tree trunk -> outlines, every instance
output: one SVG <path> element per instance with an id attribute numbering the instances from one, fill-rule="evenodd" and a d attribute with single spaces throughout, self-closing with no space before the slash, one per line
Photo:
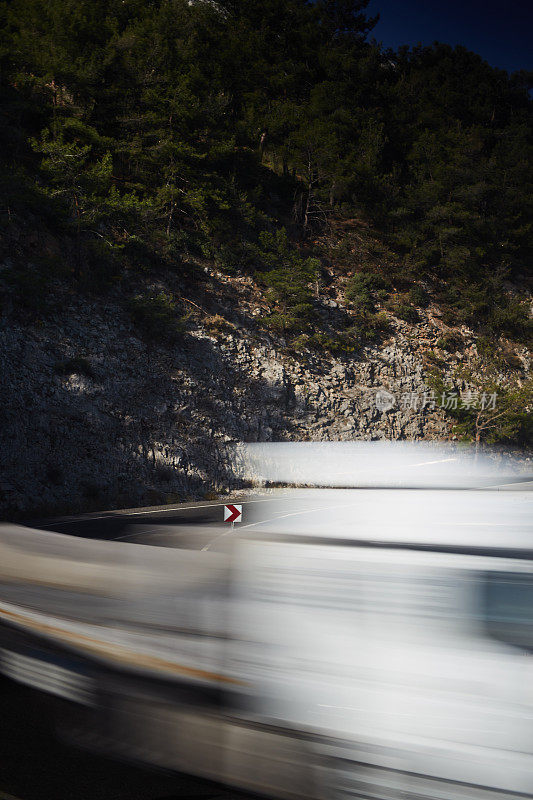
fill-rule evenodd
<path id="1" fill-rule="evenodd" d="M 477 461 L 478 459 L 481 441 L 481 431 L 476 428 L 475 437 L 475 460 Z"/>

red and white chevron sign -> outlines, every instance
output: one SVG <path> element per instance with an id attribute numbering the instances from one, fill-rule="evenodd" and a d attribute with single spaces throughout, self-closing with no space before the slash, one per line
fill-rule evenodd
<path id="1" fill-rule="evenodd" d="M 224 506 L 224 521 L 233 523 L 236 522 L 242 522 L 242 505 L 236 505 L 230 504 Z"/>

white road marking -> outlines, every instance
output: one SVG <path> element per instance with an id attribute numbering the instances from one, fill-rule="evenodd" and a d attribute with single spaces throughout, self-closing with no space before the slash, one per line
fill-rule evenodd
<path id="1" fill-rule="evenodd" d="M 457 461 L 457 458 L 446 458 L 442 459 L 417 463 L 405 465 L 408 467 L 416 467 L 421 466 L 438 464 L 440 463 L 453 462 Z"/>
<path id="2" fill-rule="evenodd" d="M 272 518 L 241 526 L 240 530 L 231 529 L 224 533 L 214 538 L 212 541 L 202 548 L 201 552 L 209 550 L 210 546 L 220 539 L 232 535 L 239 533 L 244 529 L 276 521 L 285 518 L 324 510 L 328 510 L 332 508 L 331 504 L 316 508 L 307 509 L 280 515 L 273 517 Z M 350 503 L 342 505 L 334 505 L 334 509 L 345 508 L 360 506 L 362 504 L 358 502 L 359 503 Z"/>
<path id="3" fill-rule="evenodd" d="M 170 511 L 186 511 L 194 509 L 207 508 L 214 508 L 228 505 L 225 503 L 213 503 L 197 506 L 179 507 L 175 509 L 167 509 Z M 150 534 L 150 532 L 132 533 L 113 538 L 112 541 L 117 541 L 140 536 L 153 535 L 161 531 L 157 531 Z M 275 500 L 283 500 L 294 499 L 291 497 L 279 497 L 275 498 L 264 498 L 256 500 L 245 501 L 241 501 L 242 506 L 250 503 L 267 502 L 271 502 Z M 159 513 L 156 511 L 149 511 L 147 512 L 139 512 L 142 513 Z M 246 525 L 240 528 L 249 527 L 250 526 Z M 129 514 L 125 514 L 126 517 Z"/>
<path id="4" fill-rule="evenodd" d="M 482 487 L 483 490 L 487 490 L 504 487 L 509 486 L 514 486 L 518 487 L 521 486 L 525 486 L 533 483 L 533 481 L 529 480 L 518 480 L 510 483 L 494 484 L 487 486 Z"/>
<path id="5" fill-rule="evenodd" d="M 186 511 L 207 508 L 214 508 L 226 505 L 227 503 L 213 503 L 191 506 L 180 505 L 172 508 L 165 507 L 143 511 L 118 511 L 90 517 L 77 517 L 66 520 L 50 523 L 46 523 L 41 527 L 45 528 L 48 525 L 67 525 L 74 524 L 78 522 L 90 522 L 94 520 L 106 519 L 110 520 L 124 516 L 139 516 L 153 514 Z M 263 498 L 252 500 L 242 500 L 241 503 L 247 504 L 251 503 L 270 502 L 275 499 L 280 500 L 290 499 L 282 496 L 274 498 Z"/>

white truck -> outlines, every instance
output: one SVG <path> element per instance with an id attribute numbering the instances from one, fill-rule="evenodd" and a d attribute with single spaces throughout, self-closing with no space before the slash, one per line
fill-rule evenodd
<path id="1" fill-rule="evenodd" d="M 0 533 L 0 669 L 10 676 L 58 696 L 64 726 L 75 741 L 137 760 L 202 776 L 273 797 L 325 800 L 336 798 L 429 798 L 436 800 L 533 797 L 533 494 L 527 491 L 373 490 L 315 490 L 315 511 L 291 513 L 287 499 L 272 520 L 225 536 L 223 552 L 197 552 L 120 543 L 97 542 L 7 526 Z"/>

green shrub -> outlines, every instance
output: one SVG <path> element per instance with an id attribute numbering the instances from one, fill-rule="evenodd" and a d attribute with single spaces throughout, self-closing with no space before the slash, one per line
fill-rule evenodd
<path id="1" fill-rule="evenodd" d="M 389 322 L 386 313 L 382 312 L 376 314 L 368 312 L 359 312 L 352 318 L 353 322 L 345 331 L 350 337 L 355 337 L 362 342 L 371 342 L 378 339 L 390 330 Z"/>
<path id="2" fill-rule="evenodd" d="M 308 346 L 318 351 L 327 351 L 335 355 L 354 352 L 356 350 L 359 343 L 355 337 L 354 338 L 348 330 L 341 333 L 337 336 L 333 336 L 318 332 L 311 334 L 308 341 Z"/>
<path id="3" fill-rule="evenodd" d="M 488 339 L 505 335 L 518 341 L 529 342 L 533 334 L 533 321 L 529 316 L 528 303 L 513 297 L 504 291 L 496 280 L 482 285 L 477 283 L 464 284 L 452 283 L 442 294 L 443 311 L 442 320 L 449 326 L 462 324 L 480 332 Z"/>
<path id="4" fill-rule="evenodd" d="M 385 312 L 380 312 L 376 314 L 373 314 L 367 322 L 367 330 L 382 334 L 389 333 L 391 329 L 388 317 Z"/>
<path id="5" fill-rule="evenodd" d="M 492 332 L 498 334 L 506 334 L 519 341 L 530 342 L 533 335 L 533 319 L 530 318 L 528 304 L 520 301 L 508 296 L 503 295 L 497 298 L 497 302 L 491 309 L 487 322 L 487 328 Z"/>
<path id="6" fill-rule="evenodd" d="M 232 246 L 225 244 L 217 249 L 214 255 L 214 259 L 217 267 L 220 271 L 228 275 L 235 275 L 239 269 L 246 265 L 246 253 L 243 247 L 236 246 Z"/>
<path id="7" fill-rule="evenodd" d="M 255 252 L 255 258 L 268 271 L 258 272 L 258 281 L 268 288 L 267 295 L 268 299 L 275 307 L 274 312 L 261 321 L 265 326 L 284 333 L 288 332 L 295 333 L 304 331 L 314 314 L 312 286 L 318 280 L 321 266 L 320 261 L 314 257 L 303 258 L 297 248 L 290 241 L 284 228 L 274 231 L 262 231 L 259 235 L 257 244 L 250 246 L 247 250 Z"/>
<path id="8" fill-rule="evenodd" d="M 345 291 L 345 297 L 347 302 L 351 305 L 362 310 L 372 311 L 374 306 L 369 285 L 368 276 L 361 273 L 355 273 L 353 277 L 347 283 Z"/>
<path id="9" fill-rule="evenodd" d="M 264 317 L 259 318 L 259 322 L 265 327 L 283 335 L 293 333 L 300 333 L 304 331 L 307 326 L 306 321 L 301 319 L 295 314 L 290 312 L 276 311 Z"/>
<path id="10" fill-rule="evenodd" d="M 416 309 L 406 301 L 401 299 L 389 305 L 389 309 L 394 316 L 407 322 L 414 324 L 418 322 L 420 318 Z"/>
<path id="11" fill-rule="evenodd" d="M 310 288 L 310 282 L 316 279 L 316 271 L 310 263 L 314 259 L 308 259 L 307 261 L 294 263 L 289 266 L 283 266 L 272 270 L 259 276 L 261 281 L 268 287 L 271 298 L 281 307 L 288 308 L 303 304 L 312 304 L 312 294 Z"/>
<path id="12" fill-rule="evenodd" d="M 479 356 L 496 366 L 503 372 L 507 369 L 516 370 L 522 370 L 524 365 L 513 346 L 506 342 L 501 343 L 496 339 L 483 336 L 479 336 L 476 342 L 476 346 Z"/>
<path id="13" fill-rule="evenodd" d="M 297 351 L 301 351 L 310 347 L 311 347 L 311 335 L 303 333 L 299 336 L 293 340 L 292 345 L 293 349 Z"/>
<path id="14" fill-rule="evenodd" d="M 357 308 L 363 310 L 372 311 L 374 306 L 372 295 L 373 291 L 382 299 L 385 297 L 390 286 L 382 276 L 369 273 L 356 272 L 349 280 L 346 285 L 345 293 L 345 297 L 348 303 Z"/>
<path id="15" fill-rule="evenodd" d="M 386 313 L 375 314 L 364 310 L 352 317 L 353 323 L 336 335 L 332 335 L 320 332 L 315 332 L 305 337 L 300 337 L 297 341 L 300 345 L 318 350 L 326 350 L 334 354 L 339 354 L 353 353 L 365 344 L 377 340 L 389 331 L 389 325 Z"/>
<path id="16" fill-rule="evenodd" d="M 455 352 L 460 351 L 463 345 L 463 341 L 461 337 L 457 335 L 451 334 L 446 334 L 446 335 L 438 339 L 436 345 L 439 349 L 448 351 L 449 352 Z"/>
<path id="17" fill-rule="evenodd" d="M 364 289 L 355 291 L 350 289 L 348 289 L 345 294 L 346 300 L 351 307 L 359 310 L 372 311 L 374 308 L 374 304 L 372 296 L 368 289 Z"/>
<path id="18" fill-rule="evenodd" d="M 175 342 L 184 332 L 185 324 L 184 317 L 179 315 L 178 307 L 171 294 L 164 292 L 156 294 L 146 293 L 137 295 L 129 300 L 129 308 L 134 323 L 145 337 L 150 340 L 171 343 Z"/>
<path id="19" fill-rule="evenodd" d="M 429 303 L 429 297 L 427 293 L 418 285 L 414 285 L 409 292 L 409 301 L 414 305 L 422 308 L 426 308 Z"/>

